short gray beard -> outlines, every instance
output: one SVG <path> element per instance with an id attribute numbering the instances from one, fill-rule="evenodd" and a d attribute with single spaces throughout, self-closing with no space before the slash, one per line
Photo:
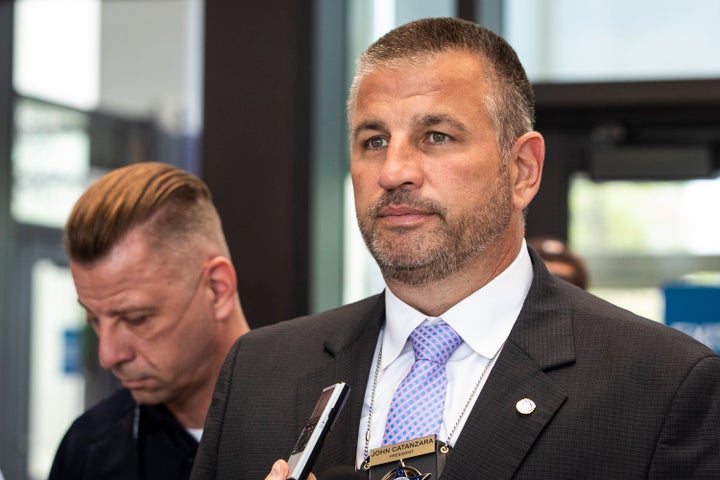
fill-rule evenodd
<path id="1" fill-rule="evenodd" d="M 494 191 L 488 196 L 489 200 L 475 215 L 450 224 L 447 219 L 447 209 L 433 201 L 416 200 L 410 190 L 398 190 L 385 195 L 379 203 L 370 209 L 362 216 L 358 215 L 358 221 L 363 238 L 386 280 L 391 280 L 412 286 L 418 286 L 445 279 L 461 270 L 484 252 L 507 228 L 510 222 L 512 211 L 512 195 L 506 169 L 502 168 Z M 373 228 L 379 211 L 384 207 L 391 204 L 404 204 L 432 212 L 440 218 L 441 224 L 438 228 L 424 235 L 411 244 L 398 245 L 386 239 Z"/>

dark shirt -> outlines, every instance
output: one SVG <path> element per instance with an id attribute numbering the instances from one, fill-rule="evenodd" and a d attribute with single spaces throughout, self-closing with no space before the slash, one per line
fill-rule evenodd
<path id="1" fill-rule="evenodd" d="M 177 421 L 164 405 L 153 406 L 136 404 L 128 390 L 123 389 L 91 408 L 74 421 L 60 444 L 48 480 L 80 480 L 84 479 L 131 480 L 180 480 L 189 478 L 198 443 Z"/>

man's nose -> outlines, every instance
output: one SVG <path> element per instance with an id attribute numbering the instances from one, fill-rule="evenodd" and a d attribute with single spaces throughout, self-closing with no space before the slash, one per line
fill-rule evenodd
<path id="1" fill-rule="evenodd" d="M 386 150 L 386 153 L 378 179 L 379 185 L 386 190 L 390 191 L 400 188 L 418 188 L 422 185 L 423 179 L 423 163 L 422 153 L 409 142 L 401 138 L 391 140 Z"/>
<path id="2" fill-rule="evenodd" d="M 119 365 L 132 359 L 134 355 L 129 336 L 129 333 L 118 329 L 112 326 L 106 326 L 97 330 L 98 340 L 99 344 L 98 351 L 99 362 L 104 369 L 111 369 Z"/>

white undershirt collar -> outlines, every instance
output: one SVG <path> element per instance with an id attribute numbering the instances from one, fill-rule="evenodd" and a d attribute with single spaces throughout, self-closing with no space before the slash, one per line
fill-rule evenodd
<path id="1" fill-rule="evenodd" d="M 451 326 L 475 352 L 486 358 L 491 358 L 498 350 L 507 338 L 521 309 L 532 282 L 533 274 L 532 264 L 524 240 L 522 248 L 510 266 L 487 284 L 457 304 L 441 315 L 442 319 Z M 383 338 L 383 368 L 394 361 L 401 352 L 412 330 L 425 321 L 427 317 L 398 298 L 388 287 L 385 291 L 386 307 L 386 321 Z M 426 322 L 431 323 L 438 320 L 431 318 Z"/>

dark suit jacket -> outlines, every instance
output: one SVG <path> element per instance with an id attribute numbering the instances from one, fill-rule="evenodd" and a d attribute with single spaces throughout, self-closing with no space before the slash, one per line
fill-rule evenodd
<path id="1" fill-rule="evenodd" d="M 531 289 L 515 325 L 450 455 L 441 479 L 448 480 L 493 479 L 692 479 L 720 478 L 720 357 L 684 334 L 618 308 L 550 275 L 537 255 L 531 252 L 535 273 Z M 230 352 L 219 378 L 191 479 L 264 479 L 276 459 L 287 457 L 322 388 L 341 380 L 352 387 L 347 405 L 325 443 L 314 469 L 317 474 L 334 465 L 354 464 L 359 421 L 377 337 L 384 320 L 384 298 L 381 294 L 334 310 L 259 329 L 241 337 Z M 531 415 L 520 415 L 515 408 L 517 400 L 528 397 L 538 406 Z"/>

